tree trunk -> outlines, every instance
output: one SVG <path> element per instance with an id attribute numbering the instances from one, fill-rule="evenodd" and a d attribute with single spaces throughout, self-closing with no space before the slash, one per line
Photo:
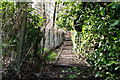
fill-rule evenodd
<path id="1" fill-rule="evenodd" d="M 56 11 L 57 2 L 55 2 L 55 5 L 53 18 L 53 28 L 55 25 L 55 23 Z"/>
<path id="2" fill-rule="evenodd" d="M 27 12 L 25 10 L 23 13 L 22 19 L 22 23 L 20 24 L 20 28 L 21 26 L 19 41 L 20 39 L 19 46 L 19 52 L 17 60 L 18 59 L 17 67 L 17 71 L 20 72 L 20 64 L 23 50 L 23 46 L 24 36 L 26 24 L 27 18 Z M 27 6 L 26 5 L 26 7 L 27 7 Z"/>
<path id="3" fill-rule="evenodd" d="M 43 18 L 46 19 L 46 15 L 45 8 L 45 3 L 43 3 L 43 10 L 44 10 L 43 14 Z M 46 20 L 45 20 L 43 25 L 47 24 L 46 23 Z"/>

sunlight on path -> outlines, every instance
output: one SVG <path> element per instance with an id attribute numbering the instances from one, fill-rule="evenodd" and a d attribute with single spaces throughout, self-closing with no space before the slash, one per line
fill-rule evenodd
<path id="1" fill-rule="evenodd" d="M 82 62 L 81 64 L 81 60 L 80 62 L 76 55 L 73 51 L 73 44 L 70 36 L 70 32 L 66 32 L 65 35 L 65 39 L 62 45 L 63 47 L 62 46 L 62 51 L 56 63 L 56 64 L 63 65 L 79 65 L 80 67 L 80 64 L 84 65 Z"/>

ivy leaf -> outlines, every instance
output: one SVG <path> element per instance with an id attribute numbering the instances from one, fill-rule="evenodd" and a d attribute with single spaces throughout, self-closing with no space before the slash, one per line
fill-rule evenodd
<path id="1" fill-rule="evenodd" d="M 115 4 L 111 6 L 113 7 L 112 8 L 114 9 L 115 8 Z"/>
<path id="2" fill-rule="evenodd" d="M 114 69 L 117 70 L 120 68 L 120 66 L 118 66 Z"/>
<path id="3" fill-rule="evenodd" d="M 107 6 L 110 6 L 114 4 L 112 1 L 112 3 Z"/>
<path id="4" fill-rule="evenodd" d="M 5 55 L 6 53 L 6 51 L 2 51 L 2 55 Z"/>
<path id="5" fill-rule="evenodd" d="M 105 14 L 105 9 L 103 9 L 105 8 L 101 9 L 101 13 L 100 13 L 103 17 Z"/>
<path id="6" fill-rule="evenodd" d="M 112 27 L 119 24 L 120 20 L 117 20 L 112 24 L 109 26 Z"/>
<path id="7" fill-rule="evenodd" d="M 107 72 L 105 73 L 111 75 L 111 73 L 109 72 Z"/>

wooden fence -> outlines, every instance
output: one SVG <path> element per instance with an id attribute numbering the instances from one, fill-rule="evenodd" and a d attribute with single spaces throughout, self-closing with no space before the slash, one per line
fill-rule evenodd
<path id="1" fill-rule="evenodd" d="M 48 50 L 58 47 L 56 46 L 60 46 L 63 41 L 64 37 L 64 31 L 63 30 L 54 28 L 52 24 L 52 20 L 50 21 L 49 21 L 47 25 L 40 30 L 43 31 L 45 35 L 45 37 L 42 41 L 41 39 L 41 47 L 44 48 L 48 49 Z"/>

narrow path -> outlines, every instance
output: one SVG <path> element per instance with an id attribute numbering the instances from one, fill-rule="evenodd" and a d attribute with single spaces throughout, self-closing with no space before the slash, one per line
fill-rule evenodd
<path id="1" fill-rule="evenodd" d="M 73 54 L 73 49 L 72 51 L 73 45 L 71 39 L 69 36 L 69 34 L 66 34 L 65 37 L 65 39 L 62 45 L 57 49 L 56 50 L 56 51 L 59 55 L 60 56 L 56 58 L 58 58 L 53 65 L 49 65 L 49 64 L 44 67 L 44 70 L 42 74 L 42 78 L 71 78 L 69 79 L 74 78 L 93 78 L 94 80 L 94 74 L 92 72 L 92 68 L 89 67 L 85 65 L 85 63 L 79 60 L 75 54 L 74 52 Z"/>
<path id="2" fill-rule="evenodd" d="M 70 66 L 79 65 L 80 61 L 79 60 L 73 51 L 73 46 L 71 38 L 70 39 L 69 34 L 66 34 L 65 37 L 65 39 L 62 45 L 62 50 L 60 56 L 59 55 L 58 59 L 55 64 L 58 65 L 63 65 Z"/>
<path id="3" fill-rule="evenodd" d="M 64 41 L 63 48 L 60 56 L 57 62 L 57 64 L 63 64 L 70 65 L 75 64 L 79 64 L 79 60 L 78 60 L 76 55 L 73 53 L 72 46 L 72 41 Z"/>

